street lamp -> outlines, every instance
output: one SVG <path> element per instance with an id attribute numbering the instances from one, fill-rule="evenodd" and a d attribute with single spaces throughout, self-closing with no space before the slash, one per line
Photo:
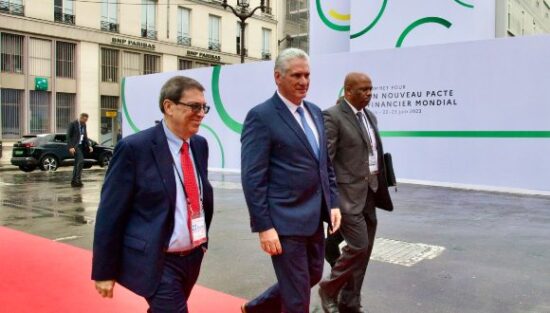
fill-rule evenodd
<path id="1" fill-rule="evenodd" d="M 222 4 L 221 4 L 224 9 L 230 8 L 234 15 L 240 19 L 240 24 L 241 36 L 240 47 L 241 63 L 244 63 L 245 55 L 245 29 L 246 25 L 245 22 L 249 17 L 253 16 L 255 12 L 259 9 L 264 13 L 266 8 L 264 4 L 264 0 L 261 0 L 260 5 L 250 11 L 249 8 L 250 5 L 249 0 L 237 0 L 237 8 L 227 4 L 227 0 L 223 0 Z"/>
<path id="2" fill-rule="evenodd" d="M 285 34 L 287 35 L 283 38 L 279 40 L 278 41 L 278 45 L 279 47 L 281 43 L 286 40 L 287 41 L 287 45 L 290 46 L 292 45 L 293 38 L 289 34 Z"/>

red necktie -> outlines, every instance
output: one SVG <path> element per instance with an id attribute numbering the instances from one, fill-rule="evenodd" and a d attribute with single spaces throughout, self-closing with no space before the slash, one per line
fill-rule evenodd
<path id="1" fill-rule="evenodd" d="M 200 215 L 199 194 L 199 190 L 197 184 L 193 164 L 190 157 L 189 150 L 189 144 L 184 141 L 181 151 L 180 159 L 184 178 L 184 184 L 185 192 L 187 199 L 187 206 L 189 222 L 189 226 L 192 218 L 196 217 Z"/>

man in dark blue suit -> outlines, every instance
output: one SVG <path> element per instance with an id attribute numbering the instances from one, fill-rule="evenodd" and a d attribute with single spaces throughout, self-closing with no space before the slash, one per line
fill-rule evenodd
<path id="1" fill-rule="evenodd" d="M 188 312 L 187 303 L 191 290 L 198 277 L 202 259 L 207 247 L 207 231 L 213 216 L 213 192 L 207 176 L 208 156 L 207 140 L 197 134 L 202 120 L 210 108 L 205 104 L 204 89 L 198 81 L 182 76 L 176 76 L 167 81 L 162 88 L 159 105 L 164 117 L 162 122 L 153 127 L 122 139 L 117 145 L 106 175 L 97 215 L 94 239 L 92 276 L 97 290 L 103 297 L 112 297 L 115 281 L 148 300 L 150 313 L 171 312 Z"/>
<path id="2" fill-rule="evenodd" d="M 247 114 L 241 138 L 242 148 L 241 154 L 242 184 L 249 211 L 252 231 L 258 232 L 262 249 L 271 256 L 278 282 L 255 299 L 243 305 L 242 311 L 248 313 L 268 313 L 272 312 L 299 313 L 309 312 L 310 290 L 321 278 L 323 269 L 324 245 L 323 221 L 329 223 L 333 232 L 338 229 L 341 216 L 338 207 L 338 197 L 333 168 L 327 154 L 327 145 L 321 110 L 312 103 L 303 101 L 309 88 L 309 58 L 303 50 L 290 48 L 281 52 L 276 61 L 274 75 L 278 90 L 271 98 L 255 107 Z"/>

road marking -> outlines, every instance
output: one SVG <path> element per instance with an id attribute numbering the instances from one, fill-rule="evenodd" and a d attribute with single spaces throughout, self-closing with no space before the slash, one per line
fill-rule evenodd
<path id="1" fill-rule="evenodd" d="M 52 240 L 57 242 L 61 241 L 65 241 L 72 240 L 84 237 L 82 236 L 73 235 L 73 236 L 62 237 L 54 239 Z"/>
<path id="2" fill-rule="evenodd" d="M 381 238 L 376 238 L 372 254 L 371 259 L 382 262 L 383 262 L 410 267 L 424 260 L 428 260 L 433 259 L 441 255 L 445 249 L 445 247 L 420 243 L 412 243 L 389 239 Z"/>
<path id="3" fill-rule="evenodd" d="M 241 183 L 230 182 L 224 181 L 212 181 L 210 182 L 213 187 L 213 188 L 231 190 L 242 190 L 242 188 Z"/>

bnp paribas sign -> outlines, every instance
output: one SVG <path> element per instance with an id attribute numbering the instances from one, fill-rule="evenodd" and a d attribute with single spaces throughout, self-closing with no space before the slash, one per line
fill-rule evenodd
<path id="1" fill-rule="evenodd" d="M 377 49 L 395 48 L 485 39 L 491 39 L 495 37 L 495 0 L 450 0 L 446 1 L 436 0 L 374 0 L 370 1 L 312 0 L 310 4 L 310 54 L 316 54 Z"/>

